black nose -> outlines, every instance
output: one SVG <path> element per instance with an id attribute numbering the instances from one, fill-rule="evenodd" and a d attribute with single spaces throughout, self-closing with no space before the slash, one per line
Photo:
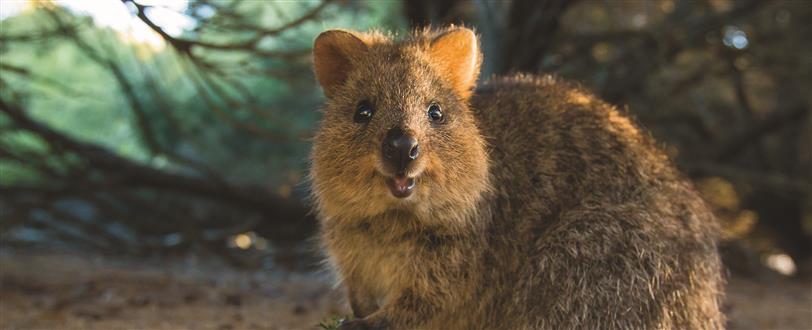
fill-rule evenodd
<path id="1" fill-rule="evenodd" d="M 419 149 L 418 142 L 415 138 L 398 127 L 389 130 L 386 135 L 382 143 L 382 153 L 386 163 L 396 171 L 396 174 L 402 175 L 412 160 L 418 159 L 419 153 Z"/>

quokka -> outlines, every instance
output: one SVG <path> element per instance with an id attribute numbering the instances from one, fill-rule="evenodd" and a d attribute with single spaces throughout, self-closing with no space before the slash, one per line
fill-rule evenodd
<path id="1" fill-rule="evenodd" d="M 417 31 L 400 39 L 378 33 L 329 30 L 316 37 L 313 53 L 316 77 L 327 97 L 311 156 L 312 197 L 320 222 L 320 237 L 331 265 L 347 289 L 355 319 L 341 324 L 340 329 L 716 329 L 725 327 L 720 308 L 723 283 L 717 249 L 715 219 L 690 184 L 677 171 L 649 135 L 618 110 L 575 85 L 547 76 L 518 75 L 492 78 L 476 86 L 482 57 L 476 33 L 466 28 Z"/>

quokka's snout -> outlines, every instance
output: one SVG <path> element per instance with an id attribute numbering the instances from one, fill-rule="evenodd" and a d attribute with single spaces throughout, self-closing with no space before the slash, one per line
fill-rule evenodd
<path id="1" fill-rule="evenodd" d="M 415 186 L 415 178 L 407 175 L 409 168 L 420 155 L 420 148 L 419 143 L 412 132 L 402 130 L 400 127 L 395 127 L 388 130 L 381 144 L 381 154 L 386 170 L 394 174 L 387 178 L 387 184 L 393 196 L 400 198 L 404 198 L 410 196 Z"/>
<path id="2" fill-rule="evenodd" d="M 381 153 L 388 170 L 397 175 L 404 176 L 410 164 L 420 156 L 420 148 L 419 143 L 413 133 L 406 131 L 399 127 L 395 127 L 388 130 L 381 144 Z"/>

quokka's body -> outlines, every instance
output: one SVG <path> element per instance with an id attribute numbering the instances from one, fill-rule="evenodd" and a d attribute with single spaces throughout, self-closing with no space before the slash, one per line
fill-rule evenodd
<path id="1" fill-rule="evenodd" d="M 549 77 L 518 76 L 491 79 L 473 90 L 481 57 L 475 35 L 468 29 L 452 28 L 440 31 L 419 31 L 396 42 L 384 35 L 332 30 L 319 35 L 314 46 L 315 72 L 327 96 L 324 117 L 313 144 L 311 177 L 314 199 L 321 224 L 321 238 L 330 262 L 346 287 L 356 320 L 341 324 L 341 329 L 695 329 L 724 328 L 724 317 L 719 311 L 722 286 L 713 215 L 652 140 L 622 113 L 579 88 Z"/>

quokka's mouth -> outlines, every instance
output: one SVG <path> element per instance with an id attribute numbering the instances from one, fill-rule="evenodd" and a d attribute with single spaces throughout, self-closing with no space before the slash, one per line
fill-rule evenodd
<path id="1" fill-rule="evenodd" d="M 389 187 L 390 191 L 393 195 L 398 198 L 405 198 L 411 195 L 413 191 L 415 186 L 415 182 L 414 178 L 401 175 L 395 175 L 394 177 L 390 177 L 386 179 L 387 186 Z"/>

